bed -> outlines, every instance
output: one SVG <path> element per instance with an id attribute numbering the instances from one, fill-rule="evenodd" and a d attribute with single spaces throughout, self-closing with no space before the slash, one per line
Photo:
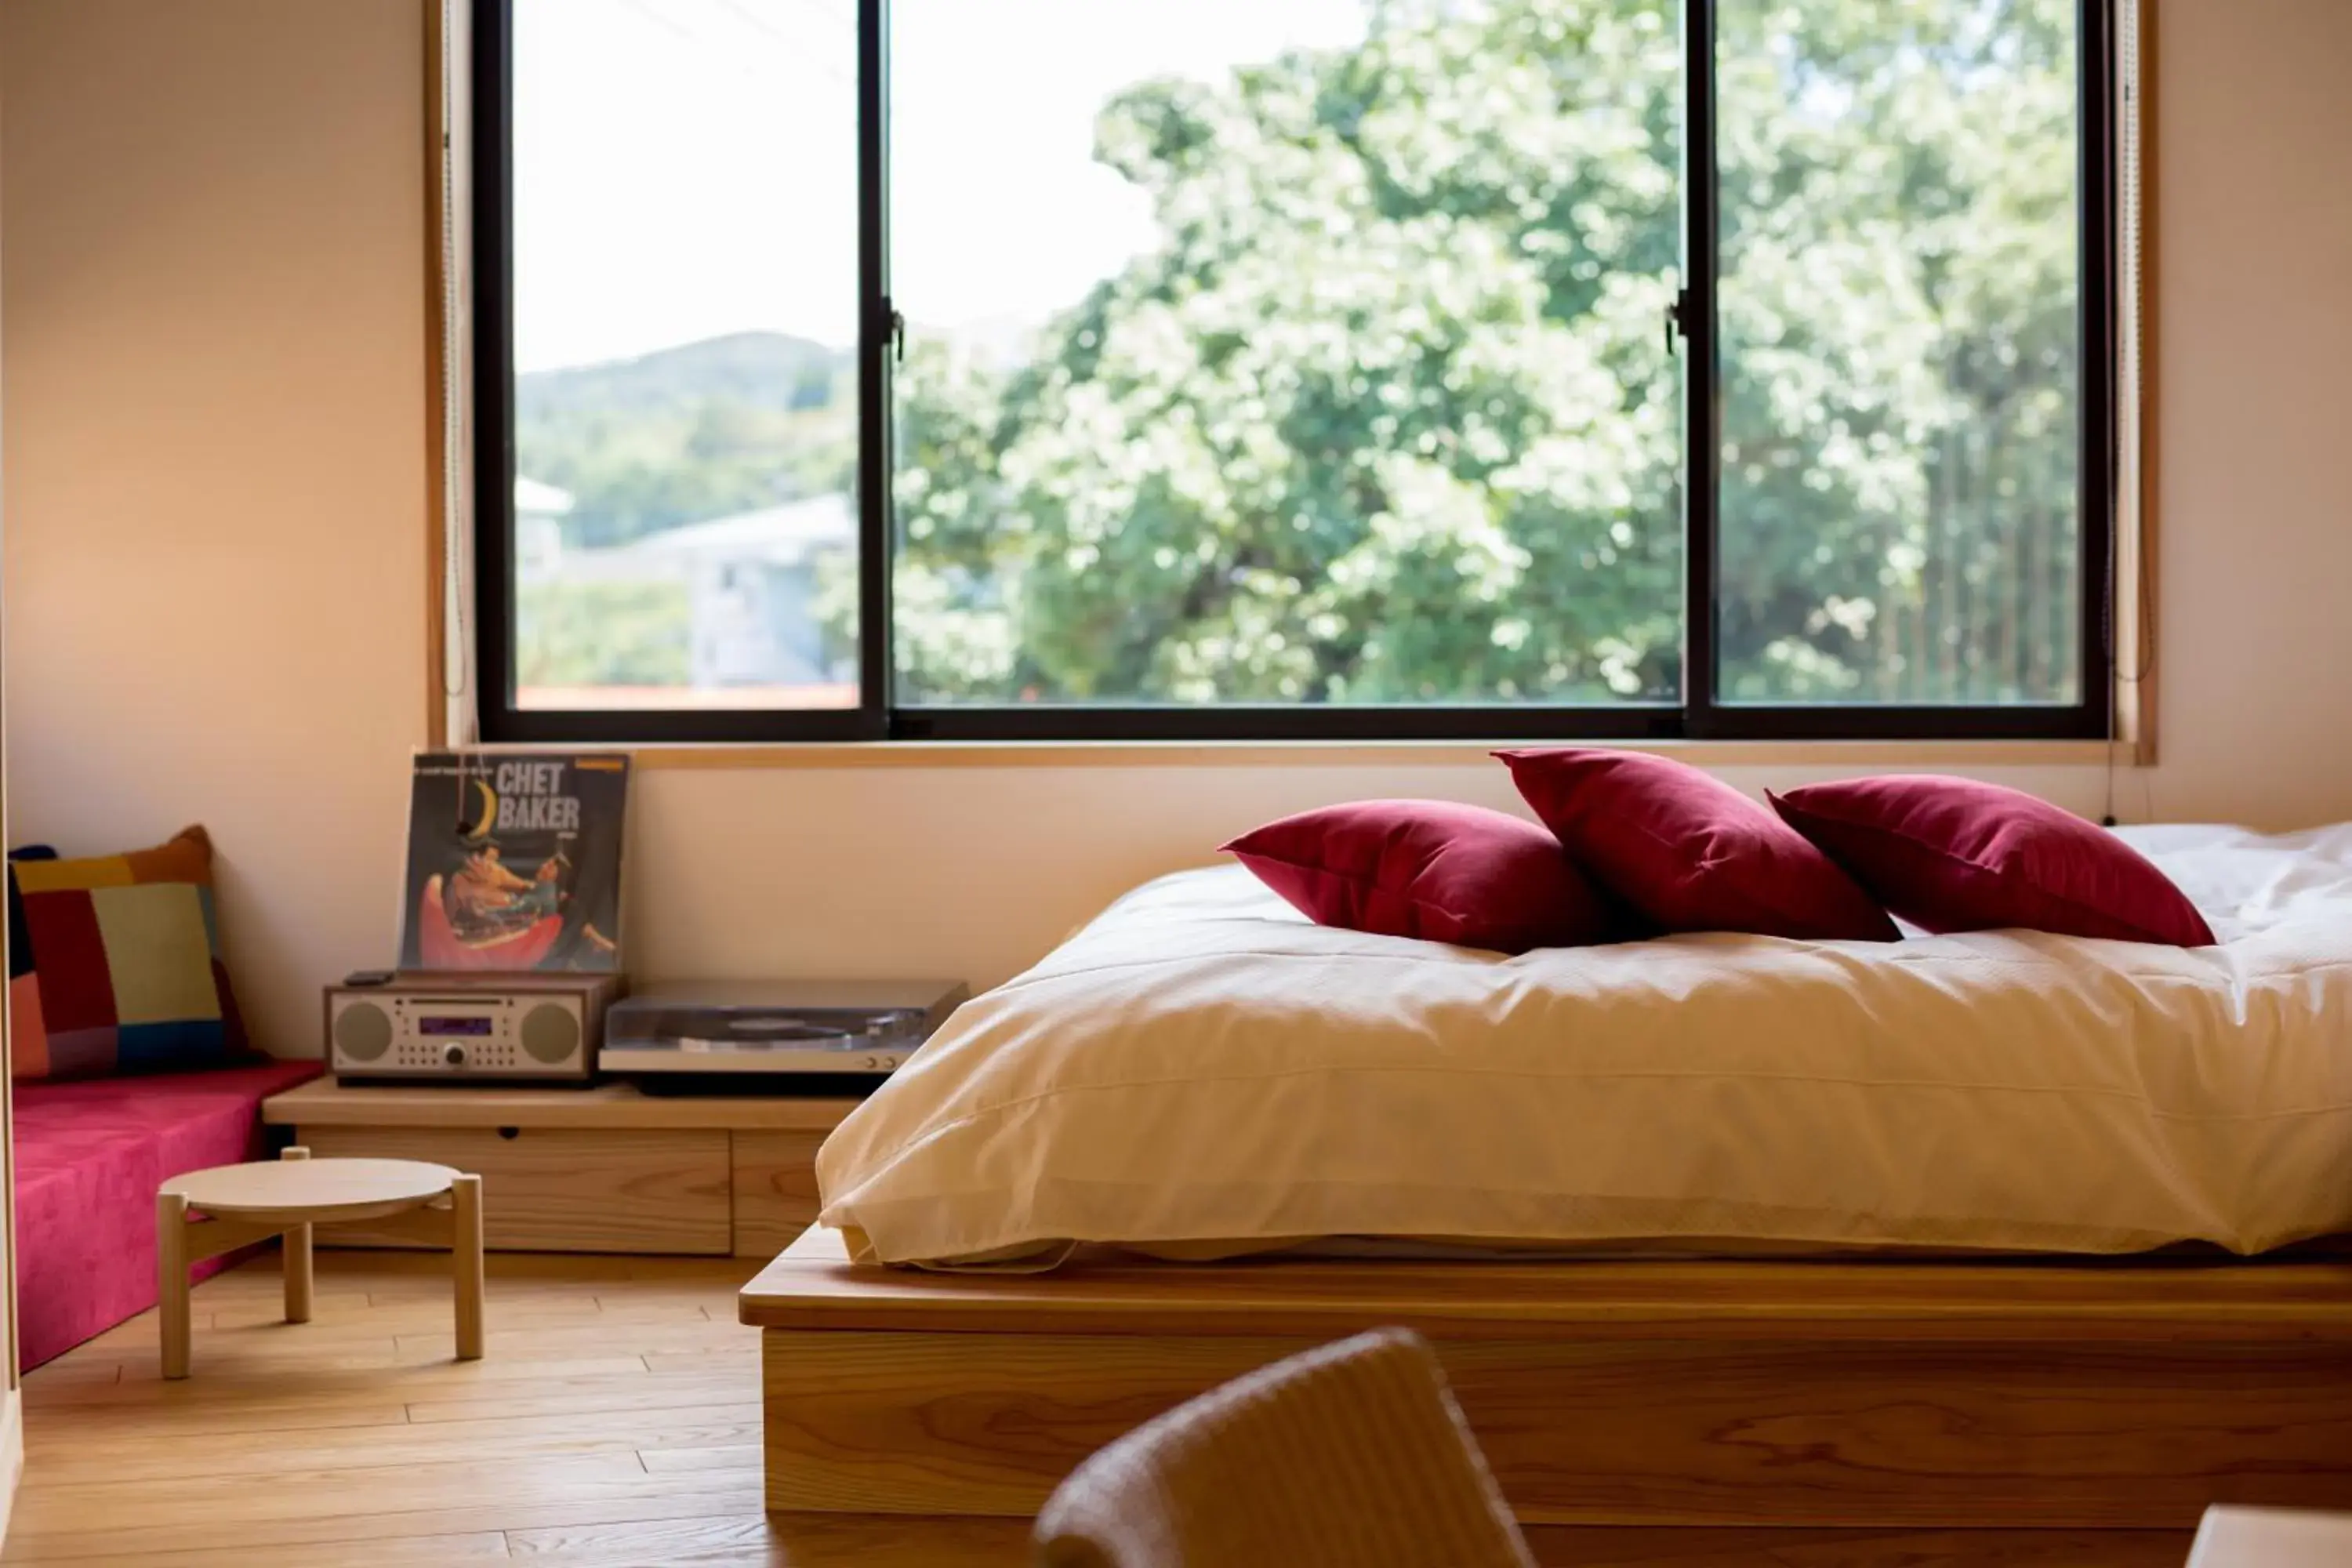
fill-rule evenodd
<path id="1" fill-rule="evenodd" d="M 2314 1248 L 2352 1222 L 2352 828 L 2276 837 L 2184 826 L 2130 835 L 2207 912 L 2221 944 L 2189 952 L 1999 931 L 1875 946 L 1718 936 L 1509 958 L 1312 928 L 1232 868 L 1181 873 L 1130 894 L 1024 976 L 969 1005 L 921 1058 L 845 1123 L 820 1157 L 826 1219 L 744 1290 L 741 1317 L 763 1329 L 769 1500 L 780 1517 L 1019 1519 L 1090 1448 L 1172 1402 L 1294 1348 L 1386 1321 L 1432 1335 L 1515 1508 L 1539 1526 L 2101 1531 L 2107 1549 L 2165 1552 L 2210 1500 L 2352 1507 L 2352 1269 Z M 1583 1536 L 1560 1560 L 1609 1561 Z"/>

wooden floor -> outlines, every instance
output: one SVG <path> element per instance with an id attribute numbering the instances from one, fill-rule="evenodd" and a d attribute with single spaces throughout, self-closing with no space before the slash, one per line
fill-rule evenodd
<path id="1" fill-rule="evenodd" d="M 764 1563 L 790 1560 L 771 1552 L 760 1501 L 757 1333 L 734 1322 L 734 1295 L 753 1262 L 491 1256 L 486 1360 L 457 1363 L 446 1256 L 320 1251 L 312 1322 L 283 1324 L 277 1259 L 268 1256 L 195 1288 L 193 1378 L 162 1383 L 153 1313 L 123 1325 L 26 1377 L 26 1468 L 4 1554 L 7 1563 L 78 1560 L 185 1568 L 467 1563 L 516 1557 L 577 1563 Z"/>
<path id="2" fill-rule="evenodd" d="M 341 1563 L 411 1566 L 523 1559 L 544 1564 L 802 1568 L 1013 1568 L 1027 1559 L 1020 1521 L 888 1522 L 879 1534 L 808 1521 L 773 1525 L 761 1512 L 759 1333 L 735 1323 L 735 1293 L 756 1260 L 674 1261 L 492 1255 L 487 1360 L 455 1363 L 446 1258 L 321 1251 L 312 1323 L 281 1323 L 278 1264 L 268 1257 L 196 1288 L 194 1377 L 184 1384 L 161 1382 L 152 1313 L 110 1332 L 26 1378 L 27 1468 L 1 1563 L 142 1563 L 153 1568 L 311 1568 Z M 2188 1537 L 2163 1533 L 1936 1532 L 1579 1530 L 1530 1532 L 1539 1559 L 1552 1568 L 1731 1568 L 1738 1563 L 1801 1568 L 2178 1568 Z"/>

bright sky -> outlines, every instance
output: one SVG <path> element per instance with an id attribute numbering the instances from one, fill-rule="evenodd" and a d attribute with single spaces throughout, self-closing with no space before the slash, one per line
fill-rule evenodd
<path id="1" fill-rule="evenodd" d="M 731 331 L 777 328 L 844 347 L 856 341 L 855 0 L 516 0 L 515 119 L 516 355 L 521 371 L 631 355 Z M 1107 97 L 1139 79 L 1171 74 L 1218 80 L 1233 64 L 1267 58 L 1290 46 L 1342 46 L 1363 36 L 1362 0 L 892 0 L 893 293 L 914 323 L 982 329 L 1042 319 L 1156 240 L 1147 202 L 1091 158 L 1093 116 Z"/>

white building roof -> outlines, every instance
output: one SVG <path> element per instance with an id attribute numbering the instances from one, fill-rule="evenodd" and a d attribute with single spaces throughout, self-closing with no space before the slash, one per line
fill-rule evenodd
<path id="1" fill-rule="evenodd" d="M 520 475 L 515 479 L 514 504 L 517 515 L 543 515 L 560 517 L 569 513 L 574 507 L 574 497 L 557 487 Z"/>
<path id="2" fill-rule="evenodd" d="M 697 563 L 706 560 L 758 561 L 782 565 L 794 564 L 814 553 L 851 543 L 856 529 L 846 497 L 836 493 L 815 497 L 775 507 L 653 532 L 613 552 L 642 563 Z"/>
<path id="3" fill-rule="evenodd" d="M 828 494 L 758 510 L 656 531 L 618 547 L 566 550 L 552 574 L 572 581 L 647 581 L 689 577 L 698 570 L 743 563 L 791 567 L 825 552 L 847 548 L 855 542 L 856 524 L 846 495 Z"/>

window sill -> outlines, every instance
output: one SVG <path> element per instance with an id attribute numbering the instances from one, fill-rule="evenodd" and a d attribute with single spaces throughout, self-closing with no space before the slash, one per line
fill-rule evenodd
<path id="1" fill-rule="evenodd" d="M 912 742 L 646 745 L 630 748 L 639 770 L 692 770 L 1018 767 L 1184 767 L 1439 766 L 1482 762 L 1492 749 L 1573 742 L 1497 740 L 1487 743 L 1451 740 L 1401 742 Z M 1618 747 L 1671 756 L 1709 768 L 1769 766 L 1910 770 L 2134 765 L 2132 747 L 2125 742 L 2067 740 L 1957 742 L 1880 741 L 1737 741 L 1643 742 Z M 588 747 L 496 748 L 499 750 L 579 750 Z"/>

